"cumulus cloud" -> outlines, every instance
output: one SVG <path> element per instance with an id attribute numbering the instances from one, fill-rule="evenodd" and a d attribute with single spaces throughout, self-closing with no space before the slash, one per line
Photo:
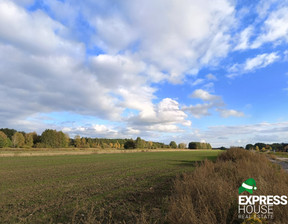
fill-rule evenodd
<path id="1" fill-rule="evenodd" d="M 229 1 L 221 0 L 204 2 L 199 0 L 185 0 L 153 1 L 137 2 L 133 1 L 117 2 L 111 8 L 111 1 L 99 2 L 91 1 L 81 2 L 73 0 L 64 2 L 53 0 L 43 3 L 45 9 L 26 10 L 35 2 L 31 0 L 12 1 L 4 0 L 0 2 L 0 73 L 1 115 L 2 125 L 9 126 L 19 119 L 24 122 L 40 113 L 48 113 L 54 111 L 68 111 L 84 115 L 91 115 L 99 118 L 123 121 L 122 115 L 126 108 L 137 110 L 136 115 L 142 122 L 153 123 L 156 130 L 180 130 L 178 126 L 191 124 L 186 115 L 179 107 L 178 102 L 169 98 L 161 100 L 158 104 L 154 103 L 156 89 L 151 87 L 151 83 L 167 80 L 174 83 L 180 83 L 187 74 L 196 74 L 201 67 L 211 63 L 216 64 L 218 59 L 226 56 L 230 47 L 229 27 L 233 25 L 234 7 Z M 211 80 L 215 78 L 211 76 L 207 78 Z M 197 83 L 201 84 L 200 78 Z"/>
<path id="2" fill-rule="evenodd" d="M 43 12 L 41 11 L 37 11 L 29 13 L 24 9 L 16 5 L 9 1 L 4 0 L 0 2 L 0 34 L 2 43 L 9 44 L 26 51 L 29 54 L 40 54 L 44 55 L 56 53 L 59 54 L 67 54 L 76 56 L 83 57 L 83 45 L 80 43 L 74 42 L 61 38 L 60 34 L 65 32 L 66 28 L 60 23 L 52 19 Z"/>
<path id="3" fill-rule="evenodd" d="M 115 100 L 109 93 L 110 91 L 98 82 L 96 78 L 88 70 L 84 70 L 78 62 L 67 56 L 54 56 L 49 58 L 36 55 L 30 56 L 19 50 L 9 46 L 0 45 L 1 51 L 1 62 L 2 66 L 0 71 L 1 77 L 0 92 L 7 97 L 1 97 L 1 112 L 7 111 L 6 119 L 21 116 L 25 116 L 41 112 L 62 111 L 64 110 L 69 111 L 109 118 L 115 117 L 116 118 L 122 109 L 120 108 L 114 108 Z M 6 105 L 8 104 L 14 105 L 9 109 Z M 11 55 L 11 57 L 7 57 L 4 55 Z"/>
<path id="4" fill-rule="evenodd" d="M 214 105 L 210 103 L 206 103 L 204 104 L 199 104 L 187 106 L 182 107 L 183 111 L 187 111 L 193 115 L 194 117 L 199 118 L 203 117 L 204 116 L 208 116 L 212 114 L 209 111 L 209 109 L 213 108 Z"/>
<path id="5" fill-rule="evenodd" d="M 38 11 L 29 13 L 22 8 L 8 1 L 2 1 L 0 9 L 4 12 L 1 13 L 0 32 L 1 39 L 0 50 L 1 67 L 0 72 L 0 92 L 3 97 L 0 98 L 1 104 L 0 108 L 2 120 L 1 125 L 9 127 L 19 119 L 24 121 L 38 113 L 57 111 L 69 111 L 85 115 L 90 115 L 106 119 L 121 119 L 121 114 L 126 107 L 141 110 L 148 107 L 153 108 L 152 102 L 154 89 L 147 84 L 147 79 L 140 74 L 146 69 L 146 65 L 140 61 L 124 55 L 101 55 L 89 57 L 87 62 L 83 44 L 74 42 L 61 36 L 61 32 L 67 28 L 50 18 L 45 13 Z"/>
<path id="6" fill-rule="evenodd" d="M 233 16 L 234 8 L 229 1 L 223 0 L 212 1 L 208 0 L 205 2 L 197 0 L 181 0 L 181 2 L 174 0 L 165 1 L 163 0 L 154 1 L 150 0 L 140 2 L 130 0 L 123 2 L 114 2 L 115 7 L 111 8 L 111 2 L 107 1 L 101 4 L 92 2 L 85 4 L 80 4 L 90 26 L 95 28 L 96 32 L 94 37 L 95 43 L 106 51 L 114 54 L 118 52 L 135 52 L 135 56 L 152 66 L 160 72 L 164 71 L 169 75 L 161 77 L 178 84 L 184 77 L 184 72 L 189 73 L 193 73 L 204 65 L 214 62 L 227 55 L 230 45 L 229 27 L 233 25 Z M 98 13 L 95 13 L 95 7 L 105 9 Z"/>
<path id="7" fill-rule="evenodd" d="M 70 137 L 73 137 L 77 135 L 88 137 L 96 137 L 94 136 L 105 138 L 117 138 L 119 135 L 118 131 L 113 129 L 114 128 L 101 124 L 92 124 L 88 126 L 87 126 L 65 127 L 61 130 L 65 133 L 69 134 Z"/>
<path id="8" fill-rule="evenodd" d="M 197 89 L 189 96 L 192 98 L 197 98 L 201 99 L 205 101 L 214 101 L 221 100 L 221 97 L 214 95 L 213 95 L 206 91 L 202 89 Z"/>
<path id="9" fill-rule="evenodd" d="M 252 46 L 256 48 L 270 42 L 287 42 L 287 11 L 285 7 L 270 14 L 262 8 L 263 18 L 267 18 L 260 37 L 251 41 L 254 26 L 246 27 L 237 38 L 237 47 L 233 45 L 235 37 L 231 30 L 235 25 L 235 7 L 233 1 L 223 0 L 196 0 L 98 1 L 60 1 L 54 0 L 43 2 L 45 9 L 26 10 L 35 2 L 31 0 L 23 0 L 17 1 L 1 0 L 0 7 L 0 125 L 15 128 L 28 126 L 37 130 L 41 130 L 41 119 L 34 119 L 37 115 L 44 113 L 68 111 L 86 116 L 121 122 L 120 127 L 108 126 L 100 124 L 59 126 L 70 134 L 97 135 L 104 136 L 139 135 L 160 132 L 181 132 L 192 125 L 188 114 L 198 118 L 211 115 L 213 111 L 218 111 L 221 117 L 242 117 L 244 113 L 231 109 L 227 109 L 221 96 L 214 94 L 214 83 L 217 79 L 214 73 L 198 78 L 197 73 L 203 68 L 219 65 L 219 60 L 226 57 L 231 50 L 245 50 Z M 157 84 L 170 82 L 175 84 L 183 82 L 187 75 L 195 78 L 191 88 L 199 87 L 191 90 L 190 101 L 199 99 L 205 102 L 192 105 L 183 105 L 181 101 L 166 94 L 163 98 L 157 98 Z M 236 64 L 230 68 L 231 74 L 241 74 L 265 67 L 281 58 L 277 52 L 258 55 L 248 59 L 242 64 Z M 132 114 L 126 115 L 128 110 L 133 110 Z M 58 125 L 49 125 L 54 128 Z"/>
<path id="10" fill-rule="evenodd" d="M 221 117 L 225 118 L 233 116 L 234 117 L 243 117 L 244 113 L 242 112 L 231 109 L 232 110 L 225 109 L 225 104 L 223 101 L 222 97 L 215 95 L 209 93 L 209 92 L 202 89 L 197 89 L 189 96 L 192 98 L 200 99 L 206 102 L 202 104 L 191 105 L 182 107 L 182 110 L 185 111 L 189 112 L 193 116 L 197 118 L 200 118 L 204 116 L 208 116 L 212 114 L 208 111 L 214 109 L 219 112 Z"/>
<path id="11" fill-rule="evenodd" d="M 176 132 L 181 131 L 181 126 L 191 126 L 191 121 L 187 119 L 189 117 L 179 108 L 179 104 L 177 101 L 170 98 L 165 98 L 158 103 L 154 108 L 151 108 L 151 111 L 145 111 L 145 113 L 141 113 L 135 116 L 129 117 L 127 121 L 129 126 L 146 131 L 155 131 Z"/>

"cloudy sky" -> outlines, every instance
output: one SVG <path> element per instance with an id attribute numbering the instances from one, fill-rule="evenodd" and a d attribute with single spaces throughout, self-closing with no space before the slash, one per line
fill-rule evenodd
<path id="1" fill-rule="evenodd" d="M 214 146 L 242 145 L 259 142 L 288 142 L 288 0 L 247 1 L 235 0 L 85 0 L 0 0 L 0 126 L 26 131 L 37 131 L 40 135 L 46 128 L 62 130 L 72 137 L 76 134 L 83 136 L 116 138 L 133 137 L 139 136 L 145 139 L 169 143 L 172 139 L 177 142 L 202 141 L 210 142 Z"/>

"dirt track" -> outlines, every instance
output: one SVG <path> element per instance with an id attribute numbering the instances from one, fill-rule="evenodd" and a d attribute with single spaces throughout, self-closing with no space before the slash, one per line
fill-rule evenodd
<path id="1" fill-rule="evenodd" d="M 283 169 L 287 172 L 288 172 L 288 158 L 277 157 L 276 160 L 270 160 L 273 162 L 278 164 L 282 166 Z"/>

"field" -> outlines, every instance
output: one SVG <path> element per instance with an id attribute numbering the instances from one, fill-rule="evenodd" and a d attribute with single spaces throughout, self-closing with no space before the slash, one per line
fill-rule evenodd
<path id="1" fill-rule="evenodd" d="M 148 219 L 150 224 L 155 221 L 161 222 L 165 216 L 168 204 L 167 200 L 171 192 L 174 178 L 178 175 L 194 169 L 197 162 L 205 159 L 214 160 L 220 151 L 149 152 L 78 155 L 28 156 L 0 157 L 0 223 L 138 223 Z"/>

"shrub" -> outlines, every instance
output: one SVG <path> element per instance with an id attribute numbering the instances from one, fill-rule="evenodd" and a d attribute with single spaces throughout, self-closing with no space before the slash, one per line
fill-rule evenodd
<path id="1" fill-rule="evenodd" d="M 136 148 L 136 144 L 134 140 L 131 139 L 127 140 L 124 144 L 124 148 L 127 149 L 135 149 Z"/>
<path id="2" fill-rule="evenodd" d="M 199 224 L 204 223 L 241 223 L 244 221 L 238 219 L 238 189 L 244 180 L 251 178 L 255 179 L 258 187 L 257 194 L 270 195 L 288 195 L 288 176 L 283 169 L 280 169 L 278 165 L 273 164 L 268 160 L 266 156 L 241 149 L 233 148 L 221 154 L 215 163 L 210 161 L 206 161 L 196 168 L 194 172 L 188 174 L 184 174 L 176 179 L 174 185 L 174 191 L 170 199 L 170 206 L 168 216 L 169 223 L 195 223 Z M 274 213 L 275 219 L 273 223 L 287 223 L 288 217 L 288 206 L 274 206 Z"/>

